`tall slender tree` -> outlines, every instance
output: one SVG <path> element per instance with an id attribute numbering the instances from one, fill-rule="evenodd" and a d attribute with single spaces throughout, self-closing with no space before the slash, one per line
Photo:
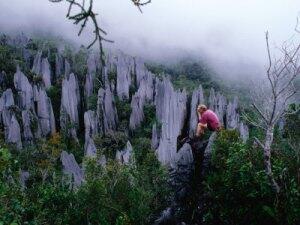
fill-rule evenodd
<path id="1" fill-rule="evenodd" d="M 254 109 L 256 119 L 250 118 L 246 115 L 245 116 L 248 122 L 264 131 L 265 137 L 263 141 L 261 141 L 257 138 L 255 138 L 257 142 L 263 150 L 264 160 L 264 166 L 266 174 L 272 187 L 276 193 L 280 193 L 280 186 L 273 176 L 271 161 L 271 152 L 274 135 L 274 129 L 280 118 L 281 118 L 290 113 L 296 113 L 288 110 L 288 105 L 296 92 L 294 82 L 300 74 L 300 43 L 296 43 L 291 40 L 284 43 L 279 49 L 280 57 L 272 56 L 269 41 L 269 35 L 267 31 L 265 35 L 268 60 L 268 65 L 266 69 L 266 82 L 261 84 L 256 83 L 251 93 L 252 99 L 252 105 Z M 296 26 L 296 30 L 299 35 L 299 33 Z"/>

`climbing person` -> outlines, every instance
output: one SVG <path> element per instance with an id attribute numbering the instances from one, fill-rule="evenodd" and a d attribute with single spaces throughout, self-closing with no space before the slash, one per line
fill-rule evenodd
<path id="1" fill-rule="evenodd" d="M 219 131 L 221 128 L 218 116 L 217 117 L 216 113 L 206 107 L 206 106 L 202 104 L 197 107 L 198 121 L 198 123 L 195 136 L 190 138 L 191 137 L 187 136 L 183 138 L 179 135 L 177 142 L 177 152 L 184 144 L 185 143 L 189 143 L 194 149 L 194 146 L 198 146 L 202 145 L 206 143 L 207 145 L 207 139 L 206 141 L 202 140 L 203 135 L 206 129 L 210 130 L 211 131 Z"/>
<path id="2" fill-rule="evenodd" d="M 210 130 L 211 131 L 219 131 L 220 129 L 221 128 L 219 119 L 215 112 L 214 112 L 206 107 L 207 106 L 202 104 L 197 107 L 198 120 L 199 118 L 196 133 L 196 137 L 201 137 L 204 133 L 206 129 Z"/>

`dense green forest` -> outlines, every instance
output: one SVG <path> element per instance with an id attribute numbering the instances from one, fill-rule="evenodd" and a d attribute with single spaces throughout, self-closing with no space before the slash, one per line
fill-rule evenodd
<path id="1" fill-rule="evenodd" d="M 168 168 L 160 164 L 151 146 L 152 125 L 159 122 L 155 114 L 155 107 L 147 103 L 144 107 L 144 119 L 140 128 L 131 132 L 126 132 L 131 111 L 130 102 L 119 99 L 115 96 L 119 122 L 117 131 L 113 134 L 95 138 L 97 154 L 106 156 L 107 162 L 105 166 L 97 163 L 98 158 L 84 157 L 83 147 L 84 143 L 83 124 L 80 125 L 79 143 L 74 142 L 61 130 L 51 137 L 41 139 L 20 149 L 5 143 L 3 128 L 1 126 L 0 149 L 0 224 L 6 225 L 27 224 L 33 225 L 46 224 L 62 224 L 141 225 L 152 224 L 163 210 L 169 205 L 173 190 L 170 188 Z M 213 146 L 211 169 L 201 183 L 206 204 L 200 218 L 190 218 L 200 224 L 219 225 L 295 225 L 300 224 L 300 114 L 298 110 L 298 114 L 286 115 L 284 129 L 276 128 L 272 152 L 273 175 L 283 189 L 278 195 L 271 189 L 264 170 L 262 149 L 254 142 L 254 137 L 264 138 L 263 131 L 249 124 L 250 136 L 245 144 L 235 130 L 224 130 L 220 132 Z M 198 62 L 183 60 L 172 66 L 149 63 L 147 68 L 158 76 L 169 74 L 176 89 L 187 89 L 190 93 L 201 84 L 207 93 L 211 87 L 223 92 L 230 98 L 234 93 L 230 93 L 230 88 L 218 81 L 205 66 Z M 1 85 L 1 95 L 7 87 L 13 88 L 13 77 L 18 64 L 27 76 L 30 82 L 36 83 L 40 82 L 40 76 L 29 70 L 32 60 L 27 62 L 23 59 L 21 49 L 7 44 L 3 35 L 0 41 L 0 72 L 5 70 L 5 78 Z M 86 179 L 80 187 L 73 187 L 63 174 L 60 155 L 63 150 L 72 153 L 84 169 Z M 78 48 L 66 45 L 63 54 L 72 64 L 80 86 L 84 86 L 84 81 L 87 70 L 86 63 L 88 51 L 84 47 Z M 58 50 L 56 40 L 32 39 L 25 48 L 34 54 L 40 49 L 47 55 L 53 71 L 55 61 L 55 54 Z M 59 123 L 59 110 L 61 102 L 61 80 L 57 79 L 47 93 L 52 102 L 57 125 Z M 129 165 L 117 163 L 114 158 L 116 151 L 123 148 L 128 139 L 133 145 L 133 160 Z M 96 92 L 88 98 L 87 109 L 95 109 L 97 102 Z M 22 171 L 28 171 L 30 175 L 26 183 L 21 182 Z M 199 193 L 194 193 L 194 198 L 191 198 L 189 204 L 193 205 Z M 197 215 L 197 206 L 191 209 L 190 215 Z M 245 112 L 251 116 L 251 109 L 246 107 Z M 96 90 L 102 86 L 101 82 L 94 86 Z M 108 79 L 116 79 L 112 72 Z M 289 107 L 298 107 L 296 104 Z"/>

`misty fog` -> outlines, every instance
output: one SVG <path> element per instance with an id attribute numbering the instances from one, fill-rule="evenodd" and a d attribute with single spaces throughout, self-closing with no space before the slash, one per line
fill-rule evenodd
<path id="1" fill-rule="evenodd" d="M 188 56 L 192 56 L 197 60 L 203 60 L 221 76 L 236 77 L 254 75 L 262 75 L 266 62 L 265 31 L 269 31 L 272 46 L 279 45 L 293 35 L 297 17 L 300 9 L 300 1 L 296 0 L 221 0 L 153 0 L 151 4 L 143 7 L 143 14 L 134 6 L 130 0 L 98 0 L 94 9 L 99 13 L 98 19 L 101 25 L 108 33 L 107 38 L 114 40 L 113 44 L 105 43 L 106 48 L 120 49 L 128 54 L 139 56 L 157 62 L 168 62 Z M 78 28 L 65 18 L 68 5 L 61 3 L 52 3 L 47 0 L 0 0 L 0 31 L 14 33 L 22 31 L 29 34 L 42 33 L 56 35 L 75 41 L 80 44 L 87 44 L 92 38 L 91 30 L 86 30 L 82 37 L 77 36 Z"/>

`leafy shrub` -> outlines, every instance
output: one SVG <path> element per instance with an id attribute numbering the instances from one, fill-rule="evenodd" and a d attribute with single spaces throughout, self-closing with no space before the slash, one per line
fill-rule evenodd
<path id="1" fill-rule="evenodd" d="M 275 178 L 280 181 L 282 188 L 282 193 L 277 197 L 270 186 L 263 167 L 263 157 L 262 150 L 257 147 L 248 146 L 239 141 L 238 134 L 234 131 L 221 131 L 215 143 L 212 158 L 213 171 L 205 178 L 205 191 L 208 195 L 208 204 L 204 218 L 207 224 L 268 224 L 295 224 L 299 223 L 300 197 L 299 185 L 297 188 L 297 182 L 292 175 L 293 173 L 290 161 L 295 161 L 295 159 L 290 157 L 284 157 L 281 155 L 286 155 L 289 150 L 285 152 L 280 152 L 280 156 L 275 150 L 273 156 L 273 170 Z"/>
<path id="2" fill-rule="evenodd" d="M 138 159 L 143 159 L 138 164 L 126 165 L 122 165 L 112 160 L 108 161 L 105 168 L 98 164 L 96 159 L 86 158 L 83 163 L 85 170 L 85 182 L 76 190 L 72 190 L 62 182 L 61 169 L 58 165 L 57 157 L 62 147 L 60 139 L 57 134 L 46 146 L 42 145 L 36 150 L 32 145 L 32 149 L 25 149 L 23 158 L 13 153 L 11 158 L 6 150 L 5 157 L 1 157 L 1 162 L 10 162 L 5 164 L 13 170 L 18 172 L 20 168 L 26 168 L 30 173 L 30 178 L 26 189 L 22 189 L 18 182 L 18 174 L 13 175 L 14 182 L 9 183 L 5 176 L 1 177 L 0 188 L 0 223 L 7 224 L 72 224 L 76 225 L 84 224 L 129 225 L 134 224 L 139 225 L 152 224 L 154 213 L 157 213 L 166 206 L 167 187 L 166 182 L 166 171 L 162 167 L 149 147 L 150 143 L 146 145 L 142 139 L 136 141 L 135 151 L 141 150 L 144 156 L 140 155 Z M 52 176 L 43 182 L 38 171 L 45 171 L 46 167 Z M 14 161 L 18 161 L 18 167 L 13 166 Z"/>
<path id="3" fill-rule="evenodd" d="M 94 138 L 94 141 L 97 149 L 103 154 L 107 157 L 111 159 L 115 159 L 116 153 L 118 150 L 122 150 L 126 144 L 128 138 L 124 132 L 118 132 L 120 131 L 116 132 L 109 133 L 104 136 L 98 136 Z"/>
<path id="4" fill-rule="evenodd" d="M 97 102 L 98 98 L 97 94 L 92 94 L 92 95 L 88 97 L 87 102 L 87 110 L 92 110 L 96 111 L 97 109 Z"/>

